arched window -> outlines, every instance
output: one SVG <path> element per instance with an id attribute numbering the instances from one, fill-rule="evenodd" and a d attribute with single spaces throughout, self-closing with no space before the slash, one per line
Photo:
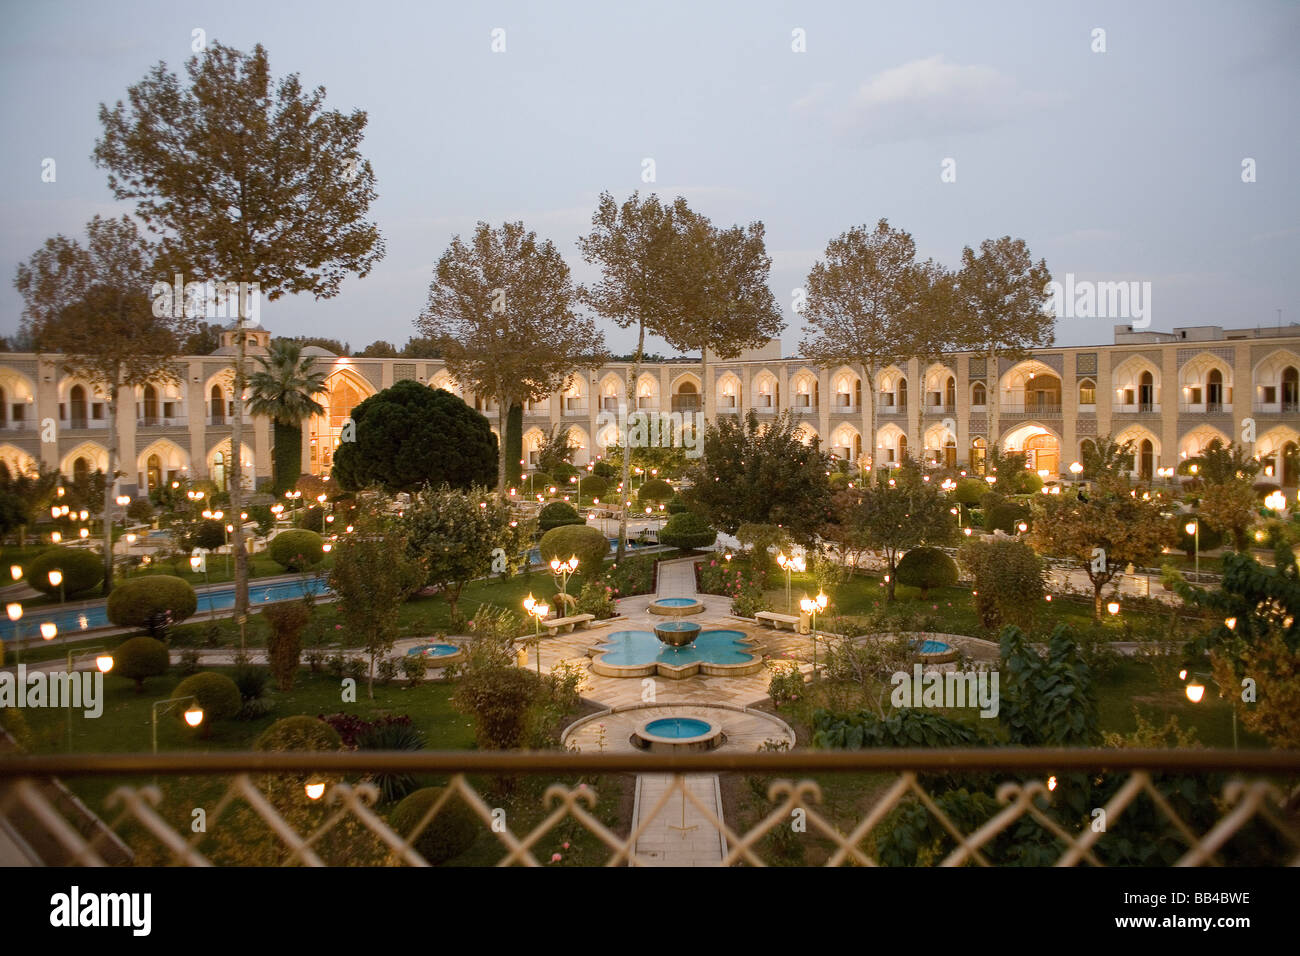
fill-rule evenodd
<path id="1" fill-rule="evenodd" d="M 1079 394 L 1078 403 L 1081 405 L 1087 405 L 1092 406 L 1096 404 L 1096 387 L 1095 382 L 1091 379 L 1082 379 L 1079 384 Z"/>
<path id="2" fill-rule="evenodd" d="M 89 478 L 90 470 L 90 463 L 84 456 L 79 456 L 74 460 L 73 467 L 73 475 L 74 483 L 79 487 L 83 487 Z"/>
<path id="3" fill-rule="evenodd" d="M 946 467 L 951 469 L 956 467 L 957 456 L 955 439 L 949 437 L 945 443 L 944 448 L 944 462 Z"/>
<path id="4" fill-rule="evenodd" d="M 1288 441 L 1283 446 L 1281 451 L 1282 463 L 1281 471 L 1282 477 L 1282 485 L 1289 487 L 1295 486 L 1299 483 L 1298 476 L 1300 472 L 1300 449 L 1295 442 Z"/>
<path id="5" fill-rule="evenodd" d="M 898 450 L 898 461 L 902 462 L 907 460 L 908 456 L 907 449 L 907 439 L 905 435 L 900 435 L 897 442 Z"/>
<path id="6" fill-rule="evenodd" d="M 88 424 L 86 390 L 80 385 L 75 385 L 70 392 L 70 427 L 77 428 L 86 428 Z"/>
<path id="7" fill-rule="evenodd" d="M 955 397 L 955 378 L 948 376 L 945 387 L 945 396 L 944 403 L 947 411 L 951 411 L 955 409 L 956 402 Z"/>
<path id="8" fill-rule="evenodd" d="M 1140 456 L 1139 477 L 1148 480 L 1153 476 L 1154 470 L 1154 465 L 1153 444 L 1149 439 L 1145 439 L 1141 442 L 1140 449 Z"/>
<path id="9" fill-rule="evenodd" d="M 1144 371 L 1139 381 L 1139 410 L 1143 412 L 1149 412 L 1153 410 L 1154 398 L 1154 380 L 1151 371 Z"/>
<path id="10" fill-rule="evenodd" d="M 1282 411 L 1295 411 L 1300 410 L 1300 374 L 1294 366 L 1288 366 L 1281 374 L 1281 389 Z"/>
<path id="11" fill-rule="evenodd" d="M 1095 442 L 1090 439 L 1084 439 L 1081 443 L 1080 448 L 1081 462 L 1085 463 L 1090 459 L 1094 458 L 1097 454 Z"/>
<path id="12" fill-rule="evenodd" d="M 211 389 L 210 396 L 210 409 L 211 423 L 215 425 L 220 425 L 225 423 L 225 414 L 226 406 L 222 390 L 219 385 L 214 384 Z"/>
<path id="13" fill-rule="evenodd" d="M 1221 412 L 1224 398 L 1223 391 L 1223 377 L 1221 372 L 1218 368 L 1214 368 L 1209 371 L 1207 378 L 1206 399 L 1208 412 Z"/>
<path id="14" fill-rule="evenodd" d="M 981 438 L 974 438 L 971 444 L 970 457 L 971 469 L 978 474 L 982 474 L 985 469 L 987 457 L 987 445 L 985 439 Z"/>
<path id="15" fill-rule="evenodd" d="M 222 492 L 227 490 L 227 481 L 225 457 L 223 452 L 219 451 L 214 454 L 212 472 L 212 480 Z"/>
<path id="16" fill-rule="evenodd" d="M 143 424 L 150 425 L 156 424 L 158 419 L 158 398 L 157 389 L 151 384 L 144 386 L 143 395 L 142 412 Z"/>
<path id="17" fill-rule="evenodd" d="M 161 460 L 157 454 L 153 454 L 148 457 L 146 464 L 146 492 L 150 491 L 162 485 L 162 475 Z"/>
<path id="18" fill-rule="evenodd" d="M 972 388 L 972 405 L 976 407 L 982 407 L 986 405 L 986 388 L 983 382 L 975 382 Z"/>

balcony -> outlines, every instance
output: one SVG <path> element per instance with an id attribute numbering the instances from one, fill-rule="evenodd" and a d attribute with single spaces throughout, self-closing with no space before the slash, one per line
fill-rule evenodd
<path id="1" fill-rule="evenodd" d="M 772 414 L 776 413 L 776 404 L 772 395 L 760 393 L 755 398 L 754 409 L 759 415 Z"/>
<path id="2" fill-rule="evenodd" d="M 61 425 L 65 428 L 70 430 L 85 429 L 95 430 L 100 429 L 107 430 L 109 421 L 105 418 L 88 418 L 84 416 L 73 415 L 61 421 Z"/>
<path id="3" fill-rule="evenodd" d="M 580 417 L 588 414 L 588 406 L 586 398 L 582 396 L 566 396 L 563 398 L 562 415 L 566 417 Z"/>
<path id="4" fill-rule="evenodd" d="M 1200 414 L 1212 415 L 1232 413 L 1234 405 L 1230 402 L 1180 402 L 1178 409 L 1179 413 L 1191 415 Z"/>
<path id="5" fill-rule="evenodd" d="M 701 407 L 700 400 L 700 396 L 696 394 L 681 394 L 672 396 L 671 403 L 671 412 L 678 413 L 694 413 L 700 411 Z"/>
<path id="6" fill-rule="evenodd" d="M 137 418 L 137 428 L 150 428 L 183 427 L 188 424 L 188 419 L 184 416 L 141 416 Z"/>
<path id="7" fill-rule="evenodd" d="M 39 427 L 38 423 L 34 421 L 30 422 L 25 419 L 12 419 L 6 421 L 0 422 L 0 431 L 18 432 L 31 431 L 38 431 Z"/>
<path id="8" fill-rule="evenodd" d="M 1292 400 L 1281 400 L 1283 401 L 1265 402 L 1255 401 L 1253 408 L 1254 412 L 1260 414 L 1295 414 L 1300 413 L 1300 401 Z"/>
<path id="9" fill-rule="evenodd" d="M 1044 402 L 1027 404 L 1018 402 L 1012 402 L 1002 405 L 999 409 L 1000 416 L 1004 418 L 1010 417 L 1059 418 L 1062 414 L 1062 406 L 1059 402 L 1055 403 Z"/>
<path id="10" fill-rule="evenodd" d="M 418 840 L 429 820 L 401 833 L 373 809 L 375 786 L 355 782 L 380 773 L 445 776 L 450 806 L 467 813 L 477 833 L 492 834 L 501 844 L 483 864 L 544 866 L 560 836 L 593 865 L 646 865 L 665 862 L 659 832 L 666 833 L 688 813 L 716 849 L 696 865 L 753 866 L 778 862 L 769 836 L 798 812 L 808 820 L 807 837 L 827 866 L 880 864 L 880 845 L 902 808 L 941 837 L 912 866 L 1013 865 L 1020 862 L 1006 847 L 1023 824 L 1049 825 L 1056 839 L 1042 864 L 1090 867 L 1150 857 L 1144 865 L 1209 866 L 1283 866 L 1300 850 L 1282 782 L 1300 772 L 1300 752 L 1279 750 L 925 748 L 676 754 L 457 751 L 8 755 L 0 762 L 0 828 L 24 837 L 20 849 L 42 865 L 218 865 L 245 862 L 223 842 L 188 830 L 194 783 L 201 779 L 215 788 L 211 804 L 246 814 L 260 837 L 263 865 L 427 865 Z M 691 784 L 702 774 L 778 782 L 762 791 L 766 805 L 749 826 L 739 826 L 711 797 L 718 778 L 705 790 Z M 536 815 L 511 815 L 504 828 L 480 779 L 508 776 L 541 778 Z M 1110 827 L 1095 830 L 1047 787 L 1047 778 L 1059 774 L 1098 781 Z M 311 781 L 322 781 L 320 795 L 338 818 L 319 830 L 299 832 L 301 817 L 283 810 L 286 788 L 268 789 L 272 783 Z M 986 795 L 987 810 L 959 826 L 936 800 L 944 778 L 954 776 Z M 664 785 L 625 811 L 618 810 L 625 775 L 659 775 Z M 881 785 L 859 806 L 851 799 L 853 775 L 880 775 Z M 353 847 L 381 847 L 381 851 L 353 857 Z M 49 784 L 63 781 L 78 803 Z M 315 839 L 336 824 L 329 840 Z M 332 839 L 352 830 L 354 839 Z"/>
<path id="11" fill-rule="evenodd" d="M 1161 413 L 1161 404 L 1157 402 L 1134 402 L 1132 403 L 1116 403 L 1111 407 L 1112 414 L 1121 415 L 1152 415 Z"/>
<path id="12" fill-rule="evenodd" d="M 907 415 L 908 409 L 906 404 L 897 405 L 891 402 L 887 404 L 882 401 L 877 405 L 877 415 L 883 417 L 903 417 Z"/>

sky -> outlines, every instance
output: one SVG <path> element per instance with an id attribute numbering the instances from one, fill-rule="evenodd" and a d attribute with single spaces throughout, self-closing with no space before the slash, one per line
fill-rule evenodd
<path id="1" fill-rule="evenodd" d="M 388 252 L 367 278 L 349 278 L 335 298 L 288 297 L 262 305 L 261 322 L 275 334 L 333 336 L 359 349 L 378 338 L 404 344 L 427 298 L 433 265 L 455 234 L 467 235 L 478 221 L 519 220 L 559 246 L 579 282 L 598 278 L 576 248 L 602 192 L 681 195 L 720 226 L 761 220 L 766 227 L 773 291 L 785 314 L 784 353 L 795 354 L 802 330 L 793 295 L 831 238 L 882 218 L 914 235 L 919 255 L 958 267 L 963 247 L 1005 235 L 1022 238 L 1060 281 L 1150 283 L 1150 328 L 1276 326 L 1300 321 L 1300 193 L 1295 168 L 1300 146 L 1300 6 L 1297 2 L 948 3 L 777 2 L 525 3 L 14 2 L 3 0 L 0 20 L 0 335 L 17 330 L 23 302 L 11 283 L 17 267 L 51 235 L 81 236 L 91 216 L 130 213 L 89 158 L 99 135 L 98 104 L 116 102 L 160 60 L 181 76 L 197 35 L 245 50 L 262 42 L 276 76 L 297 72 L 306 87 L 325 86 L 328 107 L 369 114 L 363 151 L 375 170 L 379 200 L 370 208 Z M 1070 315 L 1057 320 L 1056 345 L 1107 344 L 1118 319 Z M 616 353 L 633 349 L 636 334 L 605 324 L 607 343 Z M 54 182 L 42 181 L 46 159 L 56 160 Z"/>

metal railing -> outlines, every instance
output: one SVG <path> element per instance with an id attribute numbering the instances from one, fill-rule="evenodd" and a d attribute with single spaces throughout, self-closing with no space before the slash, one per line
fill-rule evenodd
<path id="1" fill-rule="evenodd" d="M 1055 865 L 1104 865 L 1112 840 L 1177 842 L 1177 866 L 1239 864 L 1242 845 L 1266 863 L 1300 865 L 1300 833 L 1296 811 L 1300 751 L 998 749 L 713 752 L 701 754 L 518 752 L 397 752 L 101 754 L 0 757 L 0 819 L 65 863 L 90 866 L 123 861 L 123 847 L 134 862 L 201 866 L 222 862 L 213 835 L 238 825 L 258 827 L 261 851 L 280 864 L 326 865 L 363 862 L 387 865 L 428 865 L 421 836 L 443 812 L 468 819 L 489 844 L 495 865 L 543 865 L 554 841 L 585 841 L 587 861 L 607 865 L 648 865 L 656 862 L 646 850 L 648 833 L 712 828 L 717 833 L 716 865 L 765 865 L 778 861 L 796 818 L 826 865 L 878 865 L 880 840 L 902 821 L 924 816 L 934 835 L 932 865 L 997 865 L 997 841 L 1020 840 L 1031 821 L 1053 848 Z M 439 774 L 446 784 L 417 822 L 398 833 L 368 777 L 380 774 Z M 51 778 L 111 781 L 100 812 L 107 826 L 74 826 L 49 796 Z M 689 782 L 714 773 L 749 782 L 759 806 L 751 808 L 747 826 L 725 820 L 720 803 L 705 799 Z M 988 806 L 981 819 L 959 827 L 938 789 L 956 773 L 989 775 Z M 1097 781 L 1115 774 L 1103 805 L 1079 815 L 1053 803 L 1052 783 L 1073 773 Z M 499 807 L 495 781 L 528 777 L 556 780 L 537 792 L 536 812 L 510 817 Z M 638 803 L 631 817 L 607 812 L 628 774 L 662 775 L 667 784 Z M 864 774 L 879 775 L 864 800 L 834 795 Z M 1189 810 L 1182 781 L 1199 779 L 1207 788 Z M 206 819 L 201 833 L 189 825 L 200 790 Z M 346 856 L 360 839 L 374 851 L 365 860 Z"/>

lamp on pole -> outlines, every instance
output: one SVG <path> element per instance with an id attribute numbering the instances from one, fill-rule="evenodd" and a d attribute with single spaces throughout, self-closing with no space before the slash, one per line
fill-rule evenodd
<path id="1" fill-rule="evenodd" d="M 1186 534 L 1194 536 L 1194 564 L 1196 576 L 1199 582 L 1199 521 L 1194 519 L 1188 522 L 1184 527 Z"/>
<path id="2" fill-rule="evenodd" d="M 93 647 L 76 650 L 69 649 L 67 656 L 67 673 L 71 681 L 74 670 L 74 658 L 95 654 L 95 664 L 100 673 L 108 673 L 112 668 L 115 662 L 105 647 Z M 69 693 L 67 703 L 67 727 L 68 749 L 71 753 L 73 740 L 73 724 L 72 695 Z M 45 625 L 42 625 L 42 632 L 44 635 Z"/>
<path id="3" fill-rule="evenodd" d="M 152 741 L 152 753 L 156 756 L 158 752 L 158 738 L 157 734 L 159 713 L 166 711 L 187 701 L 194 701 L 184 712 L 184 719 L 190 728 L 196 728 L 203 722 L 204 714 L 195 696 L 191 695 L 180 698 L 170 698 L 154 702 L 151 707 Z"/>
<path id="4" fill-rule="evenodd" d="M 1179 672 L 1179 678 L 1188 682 L 1185 686 L 1185 693 L 1189 701 L 1195 704 L 1202 701 L 1206 687 L 1196 679 L 1199 678 L 1214 680 L 1213 674 L 1198 672 L 1191 672 L 1185 669 Z M 1238 737 L 1235 698 L 1231 703 L 1232 731 L 1233 747 L 1234 751 L 1238 749 Z M 1223 695 L 1223 687 L 1216 682 L 1216 687 L 1219 687 L 1221 698 Z M 1228 618 L 1232 623 L 1231 628 L 1235 623 L 1235 618 Z"/>
<path id="5" fill-rule="evenodd" d="M 24 612 L 23 606 L 17 602 L 9 602 L 6 607 L 7 614 L 9 618 L 14 624 L 14 644 L 16 656 L 16 663 L 21 664 L 21 656 L 22 642 L 21 644 L 20 622 Z"/>
<path id="6" fill-rule="evenodd" d="M 553 558 L 550 562 L 550 567 L 553 573 L 561 578 L 561 590 L 567 599 L 567 583 L 569 578 L 576 570 L 579 564 L 579 560 L 575 555 L 566 561 L 561 561 L 557 558 Z"/>
<path id="7" fill-rule="evenodd" d="M 820 589 L 815 599 L 804 596 L 800 601 L 801 610 L 811 616 L 811 635 L 813 651 L 813 678 L 815 682 L 818 678 L 817 648 L 816 639 L 816 615 L 825 610 L 828 604 L 828 598 Z"/>
<path id="8" fill-rule="evenodd" d="M 792 611 L 793 607 L 791 595 L 791 575 L 793 571 L 803 572 L 806 568 L 806 563 L 802 556 L 787 557 L 783 552 L 779 552 L 777 558 L 778 566 L 785 571 L 787 580 L 787 609 L 788 613 Z"/>
<path id="9" fill-rule="evenodd" d="M 56 568 L 49 571 L 48 575 L 48 579 L 51 586 L 59 588 L 60 598 L 60 603 L 63 603 L 65 599 L 65 590 L 63 582 L 64 578 L 61 570 Z"/>
<path id="10" fill-rule="evenodd" d="M 546 603 L 537 601 L 530 592 L 523 602 L 523 606 L 528 614 L 534 618 L 535 624 L 535 636 L 534 643 L 536 650 L 536 660 L 537 672 L 540 677 L 540 623 L 550 612 L 550 607 Z"/>

